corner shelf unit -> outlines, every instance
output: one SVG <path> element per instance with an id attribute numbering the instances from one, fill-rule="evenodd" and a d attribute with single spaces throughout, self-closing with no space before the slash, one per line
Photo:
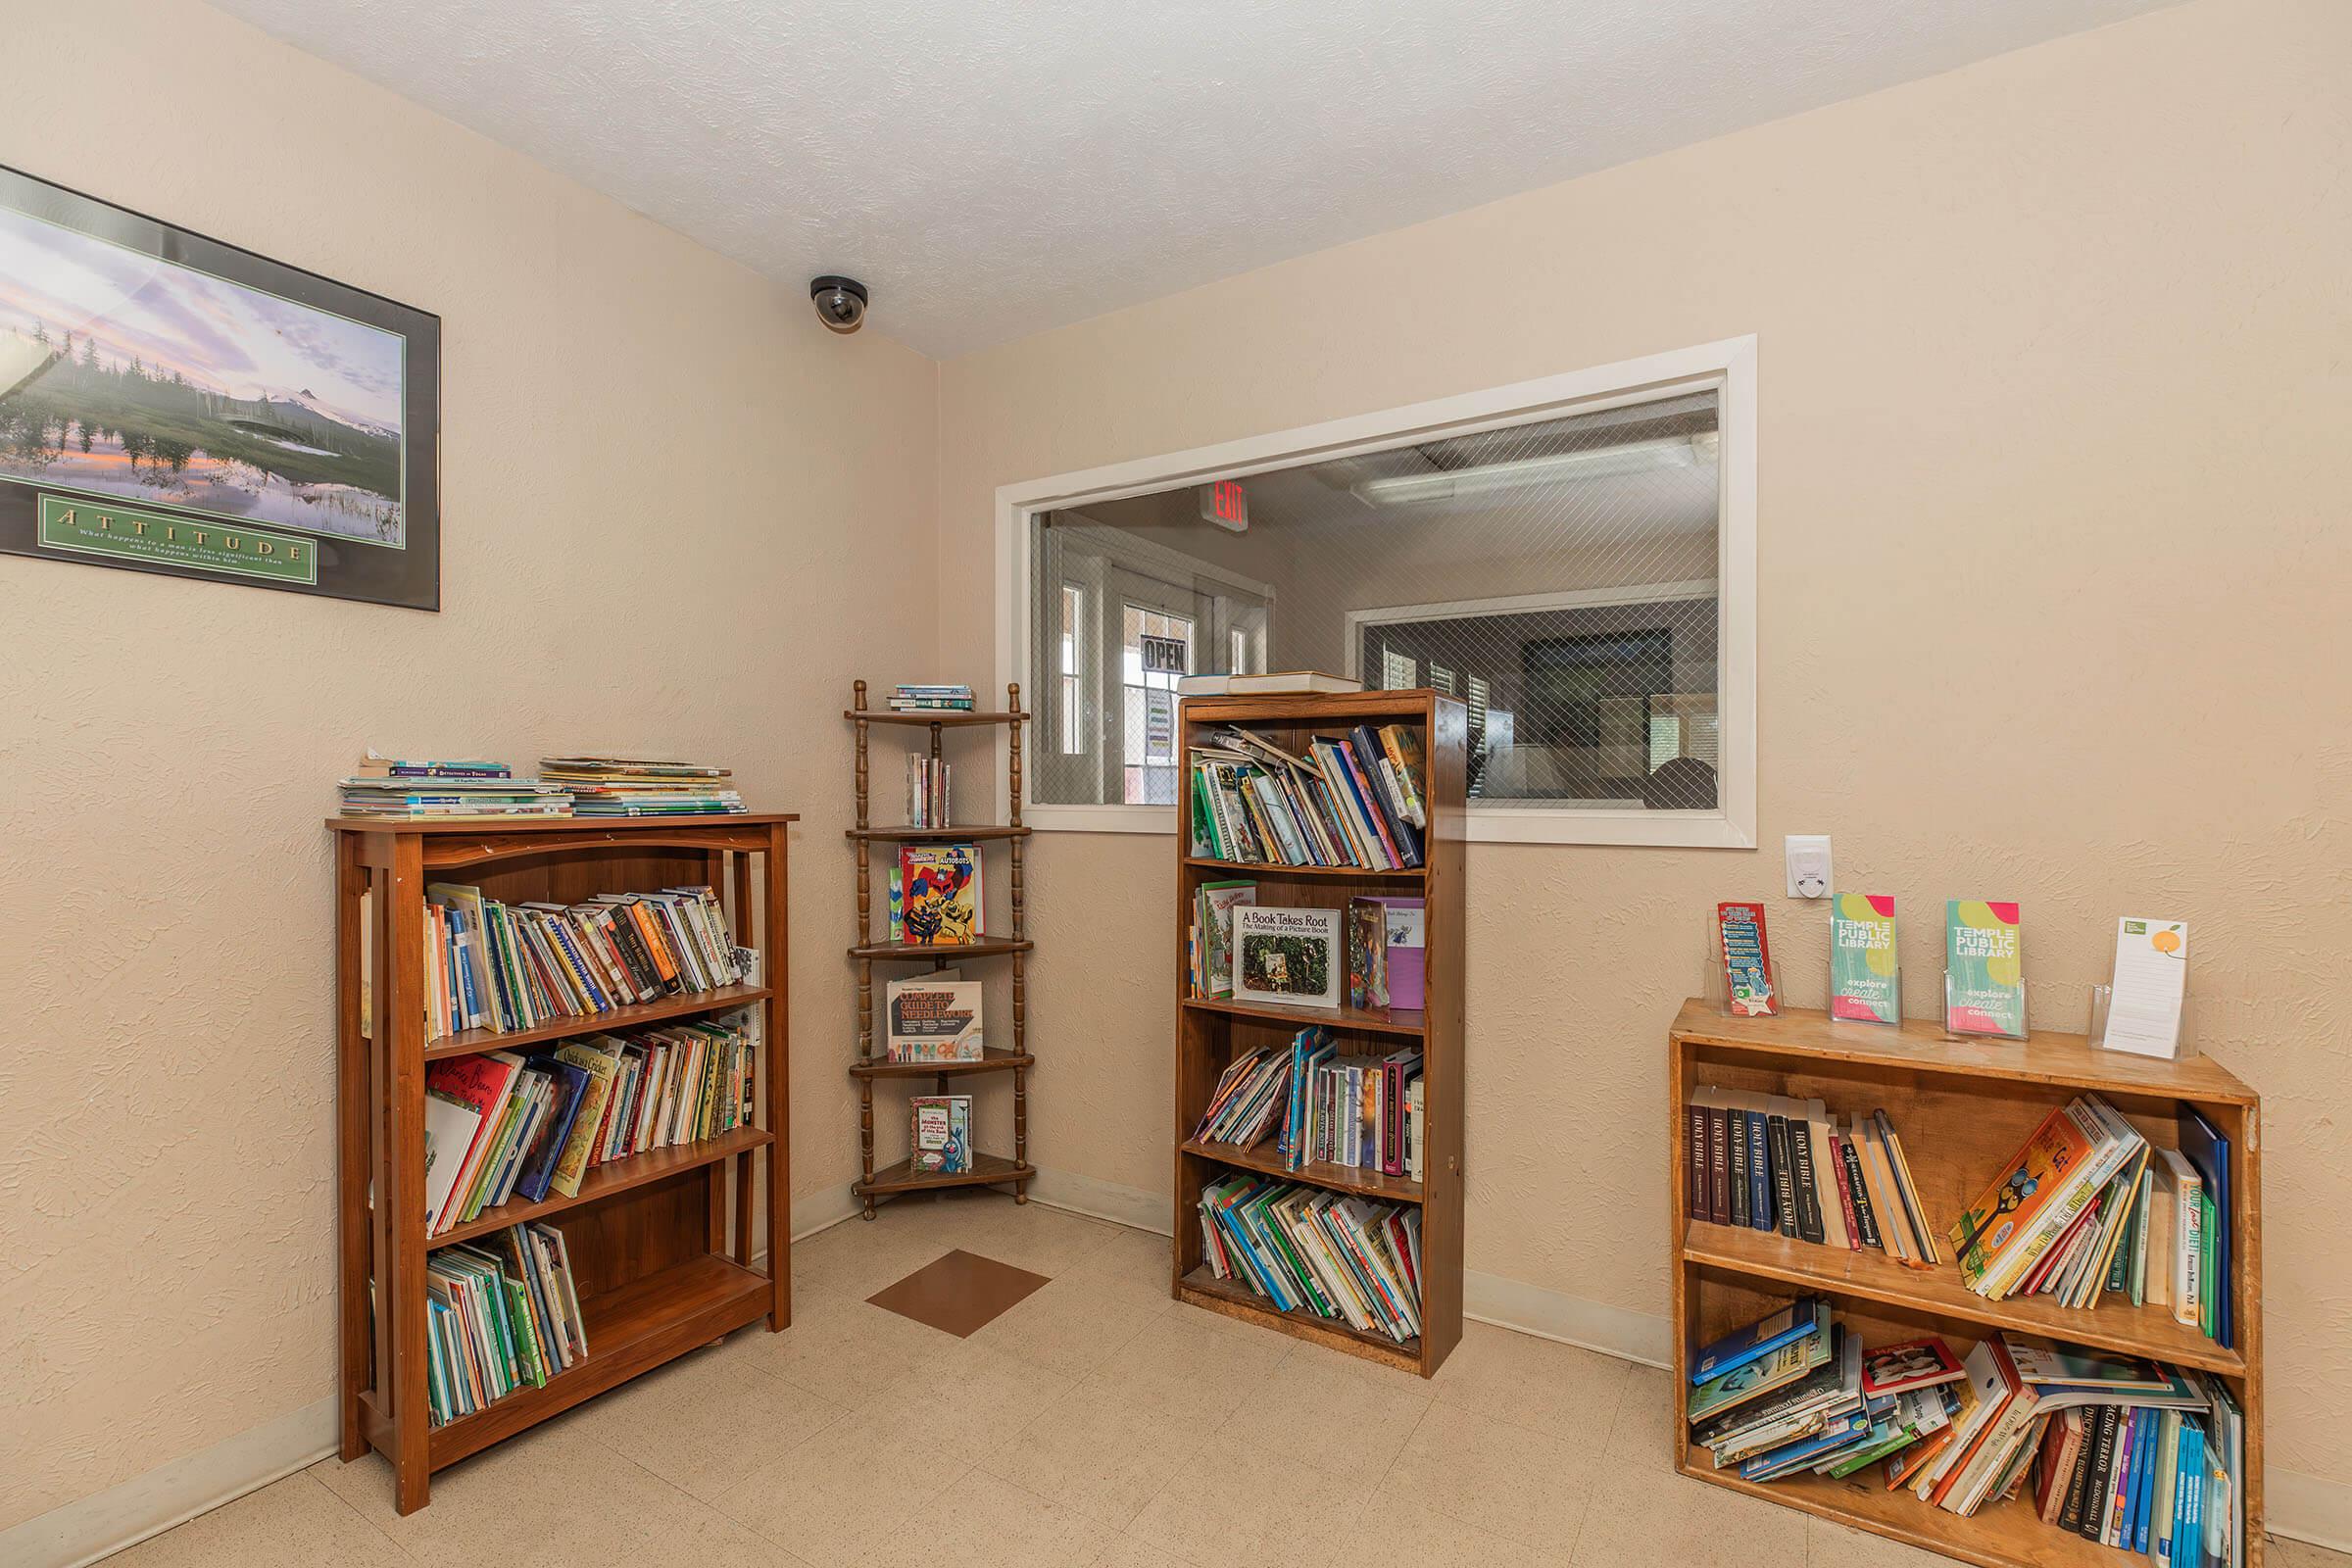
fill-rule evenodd
<path id="1" fill-rule="evenodd" d="M 763 1319 L 772 1333 L 790 1325 L 786 832 L 794 814 L 736 814 L 710 817 L 417 822 L 334 818 L 336 876 L 340 1458 L 349 1463 L 375 1447 L 393 1463 L 399 1513 L 426 1505 L 431 1474 L 725 1334 Z M 572 1038 L 751 1006 L 760 1009 L 758 1124 L 590 1167 L 575 1197 L 511 1201 L 433 1238 L 424 1234 L 424 1075 L 427 1062 L 493 1051 L 531 1052 Z M 505 1033 L 484 1029 L 426 1039 L 423 911 L 428 881 L 472 883 L 502 902 L 579 902 L 600 894 L 708 883 L 727 901 L 736 941 L 760 953 L 760 981 Z M 532 1220 L 556 1225 L 568 1250 L 591 1350 L 573 1366 L 435 1429 L 428 1422 L 425 1262 L 430 1251 Z"/>
<path id="2" fill-rule="evenodd" d="M 2218 1377 L 2244 1408 L 2247 1568 L 2261 1568 L 2264 1555 L 2260 1097 L 2210 1056 L 2165 1061 L 2092 1049 L 2082 1037 L 2035 1031 L 2025 1042 L 1950 1036 L 1933 1021 L 1912 1020 L 1895 1027 L 1831 1020 L 1819 1010 L 1741 1019 L 1696 998 L 1685 1004 L 1669 1035 L 1671 1264 L 1676 1370 L 1669 1441 L 1680 1473 L 1988 1568 L 2112 1568 L 2126 1557 L 2039 1520 L 2029 1492 L 1964 1518 L 1884 1486 L 1875 1465 L 1841 1481 L 1807 1475 L 1758 1484 L 1713 1468 L 1707 1448 L 1690 1444 L 1683 1399 L 1692 1350 L 1802 1294 L 1823 1294 L 1870 1345 L 1936 1333 L 1966 1343 L 2007 1329 L 2197 1367 Z M 2084 1089 L 2100 1094 L 2157 1147 L 2177 1147 L 2180 1108 L 2193 1104 L 2231 1141 L 2234 1348 L 2224 1348 L 2159 1306 L 2111 1299 L 2090 1310 L 2065 1309 L 2040 1297 L 1989 1301 L 1965 1288 L 1942 1235 L 2050 1110 Z M 1904 1156 L 1947 1260 L 1933 1269 L 1910 1269 L 1877 1252 L 1834 1249 L 1691 1218 L 1687 1199 L 1685 1108 L 1694 1088 L 1710 1085 L 1820 1100 L 1838 1116 L 1884 1109 L 1903 1138 Z"/>
<path id="3" fill-rule="evenodd" d="M 877 1199 L 923 1191 L 977 1186 L 1011 1186 L 1016 1202 L 1026 1203 L 1034 1168 L 1026 1158 L 1027 1073 L 1036 1063 L 1026 1045 L 1025 966 L 1034 944 L 1025 938 L 1024 848 L 1032 830 L 1021 823 L 1023 712 L 1017 684 L 1006 686 L 1007 710 L 996 712 L 870 710 L 867 682 L 858 679 L 845 718 L 855 725 L 856 824 L 845 835 L 856 846 L 855 940 L 847 955 L 858 966 L 858 1053 L 848 1068 L 858 1087 L 861 1179 L 853 1185 L 865 1221 L 876 1217 Z M 872 846 L 879 844 L 893 857 L 899 844 L 1005 845 L 1007 857 L 1010 934 L 954 946 L 906 944 L 874 933 Z M 878 725 L 925 728 L 930 760 L 942 760 L 948 729 L 1005 727 L 1009 735 L 1005 823 L 931 827 L 872 825 L 869 786 L 870 726 Z M 935 972 L 952 964 L 999 956 L 1010 958 L 1010 1048 L 990 1047 L 976 1062 L 892 1063 L 875 1030 L 875 963 L 928 962 Z M 876 1170 L 873 1094 L 877 1081 L 930 1079 L 937 1094 L 949 1094 L 953 1082 L 1001 1072 L 1011 1074 L 1013 1122 L 1011 1158 L 974 1152 L 971 1170 L 954 1173 L 914 1173 L 910 1157 Z"/>
<path id="4" fill-rule="evenodd" d="M 1464 872 L 1463 820 L 1467 756 L 1467 713 L 1461 702 L 1426 689 L 1332 695 L 1194 698 L 1180 705 L 1177 755 L 1188 769 L 1191 751 L 1208 731 L 1233 725 L 1255 731 L 1297 757 L 1318 735 L 1344 739 L 1355 724 L 1404 724 L 1420 733 L 1425 760 L 1425 867 L 1399 870 L 1240 863 L 1194 856 L 1192 791 L 1179 788 L 1175 927 L 1176 1031 L 1172 1293 L 1177 1299 L 1425 1377 L 1434 1376 L 1462 1333 L 1464 1031 L 1463 1027 Z M 1199 1196 L 1206 1183 L 1237 1171 L 1422 1209 L 1422 1335 L 1403 1343 L 1305 1311 L 1284 1311 L 1238 1280 L 1218 1280 L 1204 1260 Z M 1350 897 L 1417 894 L 1425 900 L 1425 1010 L 1293 1005 L 1189 996 L 1188 936 L 1196 893 L 1203 882 L 1244 878 L 1256 882 L 1260 906 L 1344 908 Z M 1270 1142 L 1250 1149 L 1193 1140 L 1221 1073 L 1239 1055 L 1315 1026 L 1331 1028 L 1344 1052 L 1386 1053 L 1416 1041 L 1424 1051 L 1425 1182 L 1319 1162 L 1287 1171 Z"/>

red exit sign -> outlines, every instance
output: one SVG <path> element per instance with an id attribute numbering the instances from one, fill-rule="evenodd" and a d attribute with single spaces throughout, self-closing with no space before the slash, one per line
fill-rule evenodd
<path id="1" fill-rule="evenodd" d="M 1247 493 L 1239 481 L 1217 481 L 1198 487 L 1200 511 L 1203 519 L 1237 533 L 1245 531 L 1250 523 Z"/>

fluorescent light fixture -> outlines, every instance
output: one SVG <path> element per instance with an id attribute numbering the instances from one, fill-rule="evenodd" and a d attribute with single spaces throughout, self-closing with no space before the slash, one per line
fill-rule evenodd
<path id="1" fill-rule="evenodd" d="M 1354 484 L 1350 493 L 1372 506 L 1406 505 L 1489 495 L 1558 482 L 1690 467 L 1716 460 L 1718 437 L 1713 431 L 1688 437 L 1674 436 L 1454 470 L 1368 479 Z"/>

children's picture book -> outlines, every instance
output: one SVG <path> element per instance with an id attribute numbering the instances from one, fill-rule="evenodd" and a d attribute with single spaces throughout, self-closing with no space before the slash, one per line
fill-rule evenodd
<path id="1" fill-rule="evenodd" d="M 1218 881 L 1203 883 L 1198 892 L 1198 918 L 1202 950 L 1200 966 L 1203 976 L 1203 996 L 1215 999 L 1229 999 L 1234 995 L 1233 941 L 1232 911 L 1237 905 L 1255 903 L 1256 884 L 1249 881 Z"/>
<path id="2" fill-rule="evenodd" d="M 1764 910 L 1760 904 L 1744 903 L 1719 903 L 1717 917 L 1720 952 L 1725 970 L 1729 1009 L 1737 1016 L 1776 1016 L 1779 1010 L 1770 959 Z"/>
<path id="3" fill-rule="evenodd" d="M 1387 1004 L 1395 1008 L 1419 1011 L 1425 1007 L 1426 906 L 1421 898 L 1383 897 L 1376 901 L 1384 909 L 1383 938 L 1387 986 Z"/>
<path id="4" fill-rule="evenodd" d="M 2006 1332 L 2003 1338 L 2021 1379 L 2030 1384 L 2094 1389 L 2110 1394 L 2167 1393 L 2173 1381 L 2146 1359 L 2071 1343 L 2061 1344 L 2041 1337 Z"/>
<path id="5" fill-rule="evenodd" d="M 1753 1419 L 1769 1419 L 1795 1409 L 1797 1400 L 1771 1400 L 1769 1408 L 1758 1406 L 1753 1416 L 1744 1406 L 1766 1395 L 1813 1379 L 1815 1373 L 1832 1359 L 1835 1348 L 1833 1337 L 1807 1334 L 1759 1358 L 1746 1361 L 1691 1388 L 1687 1402 L 1687 1417 L 1693 1425 L 1740 1408 L 1740 1420 L 1725 1422 L 1723 1430 L 1729 1431 Z M 1714 1438 L 1702 1430 L 1697 1440 L 1712 1445 Z"/>
<path id="6" fill-rule="evenodd" d="M 911 1130 L 909 1170 L 915 1174 L 957 1174 L 972 1170 L 971 1128 L 972 1096 L 962 1095 L 910 1097 L 909 1105 Z"/>
<path id="7" fill-rule="evenodd" d="M 1348 1002 L 1355 1008 L 1388 1007 L 1389 996 L 1385 912 L 1379 899 L 1363 897 L 1350 899 L 1348 908 Z"/>
<path id="8" fill-rule="evenodd" d="M 1807 1297 L 1777 1312 L 1738 1330 L 1701 1348 L 1691 1361 L 1690 1380 L 1695 1386 L 1736 1368 L 1763 1357 L 1784 1346 L 1812 1334 L 1828 1335 L 1830 1310 L 1827 1298 Z"/>
<path id="9" fill-rule="evenodd" d="M 1940 1337 L 1931 1337 L 1864 1349 L 1861 1386 L 1867 1395 L 1896 1394 L 1961 1380 L 1966 1374 L 1959 1359 Z"/>
<path id="10" fill-rule="evenodd" d="M 1836 894 L 1831 903 L 1831 984 L 1830 1012 L 1833 1018 L 1890 1024 L 1900 1023 L 1901 1012 L 1894 898 L 1883 895 Z"/>
<path id="11" fill-rule="evenodd" d="M 1350 900 L 1348 911 L 1349 1003 L 1356 1007 L 1420 1010 L 1425 1006 L 1426 901 L 1416 898 L 1361 897 Z"/>
<path id="12" fill-rule="evenodd" d="M 954 968 L 886 983 L 886 1059 L 895 1063 L 973 1061 L 984 1059 L 982 982 L 962 979 Z"/>
<path id="13" fill-rule="evenodd" d="M 1279 907 L 1241 905 L 1234 906 L 1235 995 L 1243 1000 L 1332 1008 L 1340 1005 L 1345 960 L 1342 931 L 1343 913 L 1337 908 Z"/>
<path id="14" fill-rule="evenodd" d="M 899 922 L 906 945 L 966 945 L 983 941 L 982 861 L 972 843 L 937 845 L 902 844 L 900 852 Z"/>
<path id="15" fill-rule="evenodd" d="M 1953 900 L 1947 902 L 1947 964 L 1946 1028 L 1952 1033 L 2027 1038 L 2026 1000 L 2022 969 L 2022 935 L 2018 904 Z"/>

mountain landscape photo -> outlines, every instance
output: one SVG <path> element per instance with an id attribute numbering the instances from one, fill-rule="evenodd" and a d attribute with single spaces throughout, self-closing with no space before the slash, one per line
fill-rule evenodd
<path id="1" fill-rule="evenodd" d="M 0 209 L 0 478 L 398 547 L 406 542 L 402 475 L 403 342 L 398 335 L 14 212 Z"/>

